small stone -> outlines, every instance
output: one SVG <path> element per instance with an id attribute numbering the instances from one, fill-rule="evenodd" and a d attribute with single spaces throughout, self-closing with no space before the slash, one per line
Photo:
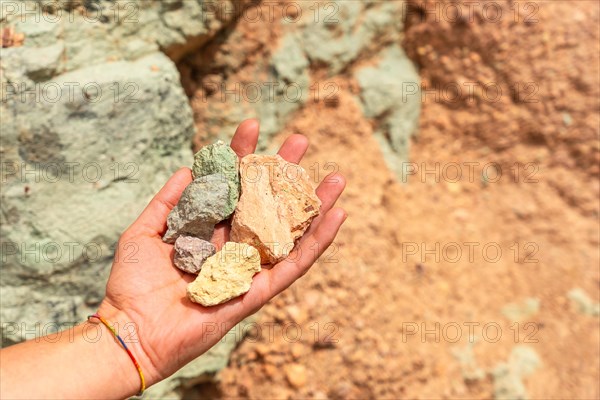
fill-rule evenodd
<path id="1" fill-rule="evenodd" d="M 332 387 L 329 393 L 331 399 L 346 399 L 352 397 L 352 391 L 353 387 L 351 383 L 347 381 L 343 381 Z"/>
<path id="2" fill-rule="evenodd" d="M 251 154 L 244 157 L 240 162 L 241 194 L 232 222 L 231 239 L 237 242 L 250 244 L 257 248 L 261 256 L 261 262 L 265 264 L 274 264 L 284 259 L 293 248 L 296 240 L 302 236 L 312 221 L 319 213 L 321 203 L 306 171 L 298 165 L 286 161 L 278 155 L 266 156 Z"/>
<path id="3" fill-rule="evenodd" d="M 592 300 L 583 289 L 579 288 L 574 288 L 568 292 L 568 297 L 572 303 L 576 305 L 579 311 L 579 312 L 592 316 L 600 316 L 600 303 Z"/>
<path id="4" fill-rule="evenodd" d="M 446 185 L 450 193 L 457 194 L 461 192 L 462 190 L 461 184 L 458 182 L 446 182 Z"/>
<path id="5" fill-rule="evenodd" d="M 229 195 L 227 204 L 225 208 L 227 217 L 229 217 L 234 211 L 239 198 L 240 187 L 239 170 L 239 160 L 237 155 L 230 146 L 219 140 L 215 143 L 204 147 L 195 154 L 192 170 L 192 174 L 194 178 L 216 174 L 220 174 L 227 183 L 229 187 Z"/>
<path id="6" fill-rule="evenodd" d="M 205 306 L 211 306 L 223 303 L 245 293 L 250 289 L 253 276 L 261 270 L 260 260 L 258 251 L 252 246 L 241 243 L 227 242 L 221 250 L 206 260 L 196 280 L 187 286 L 187 297 L 192 301 Z"/>
<path id="7" fill-rule="evenodd" d="M 297 389 L 305 386 L 307 382 L 306 369 L 303 365 L 299 364 L 289 364 L 284 367 L 285 374 L 288 381 L 290 385 Z"/>
<path id="8" fill-rule="evenodd" d="M 321 391 L 317 391 L 314 391 L 310 397 L 311 398 L 315 400 L 328 400 L 328 397 L 326 393 Z"/>
<path id="9" fill-rule="evenodd" d="M 267 355 L 269 353 L 270 349 L 266 344 L 260 343 L 256 345 L 255 350 L 256 354 L 261 357 L 263 357 Z"/>
<path id="10" fill-rule="evenodd" d="M 174 248 L 175 252 L 174 259 L 174 263 L 176 267 L 185 272 L 194 274 L 198 274 L 201 269 L 203 264 L 207 258 L 215 254 L 216 250 L 214 246 L 209 242 L 205 240 L 189 236 L 180 236 L 176 239 Z"/>
<path id="11" fill-rule="evenodd" d="M 170 243 L 174 243 L 177 238 L 182 235 L 193 236 L 209 241 L 211 238 L 214 230 L 214 226 L 219 222 L 227 218 L 227 210 L 225 206 L 229 195 L 229 187 L 220 174 L 214 174 L 195 179 L 186 187 L 177 205 L 172 209 L 167 218 L 167 223 L 168 229 L 163 237 L 163 241 Z"/>
<path id="12" fill-rule="evenodd" d="M 296 360 L 300 358 L 304 355 L 305 351 L 305 349 L 302 343 L 297 342 L 292 344 L 290 348 L 290 352 L 293 358 Z"/>
<path id="13" fill-rule="evenodd" d="M 275 365 L 269 364 L 265 364 L 263 365 L 264 373 L 268 378 L 272 378 L 276 376 L 279 371 L 279 370 Z"/>
<path id="14" fill-rule="evenodd" d="M 303 308 L 299 307 L 296 305 L 290 305 L 288 306 L 287 307 L 287 311 L 289 316 L 292 321 L 298 324 L 302 324 L 303 323 L 308 319 L 308 311 Z"/>
<path id="15" fill-rule="evenodd" d="M 284 365 L 287 361 L 286 356 L 282 354 L 270 353 L 264 359 L 265 363 L 268 363 L 276 366 L 280 366 Z"/>

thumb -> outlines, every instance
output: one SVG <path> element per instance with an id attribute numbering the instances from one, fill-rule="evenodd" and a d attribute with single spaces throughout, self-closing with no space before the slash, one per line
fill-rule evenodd
<path id="1" fill-rule="evenodd" d="M 162 236 L 165 232 L 167 228 L 166 220 L 169 213 L 175 206 L 179 200 L 183 191 L 192 180 L 191 170 L 184 167 L 175 172 L 159 192 L 154 197 L 130 228 L 137 231 L 143 231 L 151 236 Z"/>

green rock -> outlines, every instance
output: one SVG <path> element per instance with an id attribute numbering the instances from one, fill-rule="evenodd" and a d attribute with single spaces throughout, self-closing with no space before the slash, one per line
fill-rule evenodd
<path id="1" fill-rule="evenodd" d="M 240 190 L 239 163 L 237 155 L 230 146 L 219 140 L 215 143 L 204 147 L 195 154 L 192 172 L 194 179 L 204 176 L 219 174 L 227 183 L 229 187 L 229 193 L 225 209 L 225 218 L 229 217 L 235 210 L 239 198 Z"/>

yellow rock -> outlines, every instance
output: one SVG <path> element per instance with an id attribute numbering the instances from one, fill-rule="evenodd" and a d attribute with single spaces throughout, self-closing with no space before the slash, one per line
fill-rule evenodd
<path id="1" fill-rule="evenodd" d="M 261 270 L 260 255 L 256 248 L 244 243 L 227 242 L 220 251 L 210 257 L 205 261 L 197 278 L 187 286 L 187 297 L 192 301 L 205 306 L 211 306 L 220 304 L 246 293 L 250 289 L 253 276 Z"/>

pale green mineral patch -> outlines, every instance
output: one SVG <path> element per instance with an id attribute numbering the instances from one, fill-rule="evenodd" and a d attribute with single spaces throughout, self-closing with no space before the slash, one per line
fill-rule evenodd
<path id="1" fill-rule="evenodd" d="M 568 292 L 568 297 L 577 307 L 580 312 L 587 315 L 594 316 L 600 316 L 600 302 L 595 302 L 587 295 L 583 289 L 579 288 L 574 288 Z"/>
<path id="2" fill-rule="evenodd" d="M 512 321 L 521 321 L 533 316 L 539 312 L 540 304 L 540 300 L 536 298 L 527 298 L 520 303 L 510 303 L 503 307 L 501 311 L 503 315 L 507 318 Z"/>
<path id="3" fill-rule="evenodd" d="M 532 347 L 520 345 L 513 348 L 507 362 L 500 363 L 492 371 L 494 394 L 494 399 L 499 400 L 523 400 L 528 399 L 527 392 L 523 380 L 541 366 L 541 361 L 538 355 Z"/>
<path id="4" fill-rule="evenodd" d="M 466 346 L 458 348 L 454 348 L 452 351 L 453 356 L 456 358 L 460 365 L 463 378 L 466 381 L 475 381 L 479 380 L 484 379 L 486 375 L 486 371 L 478 365 L 475 359 L 473 348 L 475 341 L 470 341 Z"/>
<path id="5" fill-rule="evenodd" d="M 194 179 L 205 176 L 219 174 L 227 182 L 229 189 L 229 193 L 225 209 L 225 214 L 228 218 L 233 212 L 238 202 L 240 190 L 239 167 L 239 161 L 237 155 L 230 146 L 219 140 L 213 144 L 204 147 L 195 154 L 192 172 Z"/>

